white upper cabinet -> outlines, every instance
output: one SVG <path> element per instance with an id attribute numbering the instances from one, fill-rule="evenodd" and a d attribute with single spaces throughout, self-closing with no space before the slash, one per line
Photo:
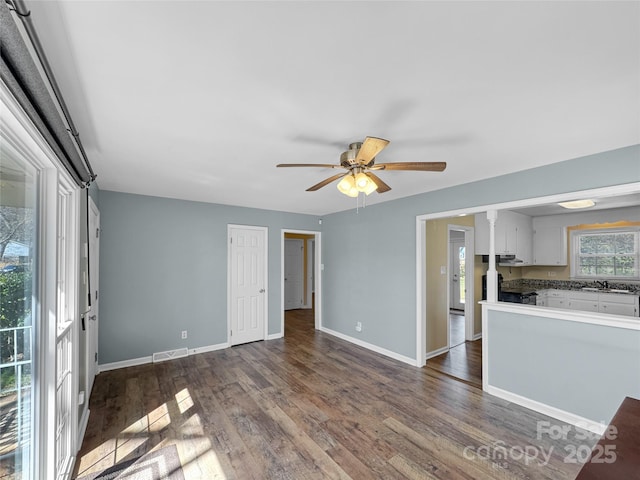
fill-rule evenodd
<path id="1" fill-rule="evenodd" d="M 524 265 L 532 263 L 532 224 L 531 217 L 513 212 L 509 211 L 499 211 L 495 226 L 495 255 L 515 255 L 518 259 L 523 260 Z M 475 244 L 476 254 L 481 255 L 489 255 L 489 223 L 484 212 L 475 215 Z"/>
<path id="2" fill-rule="evenodd" d="M 533 262 L 533 237 L 532 218 L 526 215 L 518 214 L 514 214 L 516 223 L 516 257 L 523 261 L 523 265 L 531 265 Z"/>
<path id="3" fill-rule="evenodd" d="M 568 261 L 567 248 L 567 227 L 553 226 L 546 227 L 536 226 L 533 232 L 533 265 L 558 266 L 566 266 Z"/>

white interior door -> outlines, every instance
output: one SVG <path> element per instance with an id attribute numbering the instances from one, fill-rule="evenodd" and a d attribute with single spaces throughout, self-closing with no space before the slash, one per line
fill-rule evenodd
<path id="1" fill-rule="evenodd" d="M 265 325 L 266 311 L 266 275 L 267 271 L 266 258 L 266 235 L 267 229 L 262 227 L 255 227 L 229 226 L 230 242 L 229 247 L 229 278 L 230 344 L 235 345 L 265 339 L 266 335 Z"/>
<path id="2" fill-rule="evenodd" d="M 305 300 L 304 304 L 304 308 L 313 308 L 313 297 L 315 290 L 315 273 L 314 269 L 315 249 L 315 239 L 306 239 L 307 249 L 307 270 L 306 274 L 307 282 Z"/>
<path id="3" fill-rule="evenodd" d="M 284 297 L 284 306 L 285 310 L 302 308 L 304 305 L 304 247 L 304 240 L 300 239 L 285 239 L 285 269 L 284 286 L 285 290 Z"/>
<path id="4" fill-rule="evenodd" d="M 460 310 L 464 310 L 465 306 L 465 292 L 466 294 L 465 281 L 465 243 L 464 238 L 461 240 L 452 240 L 450 243 L 450 303 L 450 308 Z"/>
<path id="5" fill-rule="evenodd" d="M 86 372 L 87 376 L 86 383 L 87 402 L 90 397 L 94 380 L 97 373 L 98 363 L 98 338 L 99 316 L 99 252 L 100 230 L 100 213 L 92 198 L 89 197 L 88 207 L 89 217 L 88 223 L 89 251 L 89 281 L 90 309 L 86 317 L 88 320 L 86 323 L 87 332 L 86 349 Z"/>

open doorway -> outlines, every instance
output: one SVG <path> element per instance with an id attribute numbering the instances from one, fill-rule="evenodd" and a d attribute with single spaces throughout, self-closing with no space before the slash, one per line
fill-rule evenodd
<path id="1" fill-rule="evenodd" d="M 295 230 L 282 230 L 282 254 L 281 277 L 282 299 L 281 303 L 282 319 L 281 333 L 285 336 L 294 332 L 308 332 L 319 328 L 321 323 L 320 258 L 320 232 Z"/>
<path id="2" fill-rule="evenodd" d="M 453 348 L 462 344 L 466 341 L 475 340 L 474 329 L 475 305 L 474 298 L 475 294 L 474 247 L 474 227 L 469 225 L 447 223 L 448 264 L 447 287 L 448 310 L 447 323 L 447 348 Z"/>
<path id="3" fill-rule="evenodd" d="M 479 332 L 476 319 L 479 319 L 478 293 L 475 286 L 479 281 L 480 270 L 476 267 L 475 256 L 475 221 L 473 216 L 433 218 L 425 220 L 421 248 L 424 253 L 423 273 L 421 277 L 425 280 L 421 304 L 425 316 L 426 366 L 476 386 L 481 386 L 481 344 L 477 341 Z"/>
<path id="4" fill-rule="evenodd" d="M 449 336 L 449 348 L 453 348 L 464 343 L 466 338 L 465 309 L 466 287 L 466 265 L 465 261 L 466 257 L 465 230 L 458 230 L 450 227 L 448 232 L 449 236 L 449 270 L 448 287 L 449 291 L 448 295 L 449 299 L 449 322 L 448 326 Z"/>

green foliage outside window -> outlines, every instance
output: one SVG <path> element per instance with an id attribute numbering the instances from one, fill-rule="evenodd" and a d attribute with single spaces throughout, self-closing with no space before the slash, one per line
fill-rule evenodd
<path id="1" fill-rule="evenodd" d="M 585 233 L 579 235 L 578 244 L 578 255 L 577 276 L 586 277 L 590 276 L 601 277 L 638 278 L 637 260 L 638 256 L 638 232 L 631 231 L 627 232 Z"/>
<path id="2" fill-rule="evenodd" d="M 16 360 L 23 361 L 31 361 L 31 329 L 23 329 L 13 330 L 19 327 L 29 326 L 31 322 L 32 292 L 32 276 L 30 271 L 23 272 L 12 272 L 0 274 L 0 330 L 0 363 L 9 363 Z M 0 394 L 15 388 L 16 366 L 2 368 L 0 375 Z M 22 365 L 22 385 L 27 384 L 30 380 L 30 365 Z"/>

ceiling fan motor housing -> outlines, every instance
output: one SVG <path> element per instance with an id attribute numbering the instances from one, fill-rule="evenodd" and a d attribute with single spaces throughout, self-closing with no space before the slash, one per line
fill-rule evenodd
<path id="1" fill-rule="evenodd" d="M 344 167 L 349 168 L 360 165 L 356 161 L 357 156 L 359 151 L 363 144 L 362 142 L 354 142 L 349 145 L 349 149 L 341 154 L 340 159 L 340 164 Z M 370 162 L 366 166 L 373 165 L 374 161 L 373 157 Z"/>

